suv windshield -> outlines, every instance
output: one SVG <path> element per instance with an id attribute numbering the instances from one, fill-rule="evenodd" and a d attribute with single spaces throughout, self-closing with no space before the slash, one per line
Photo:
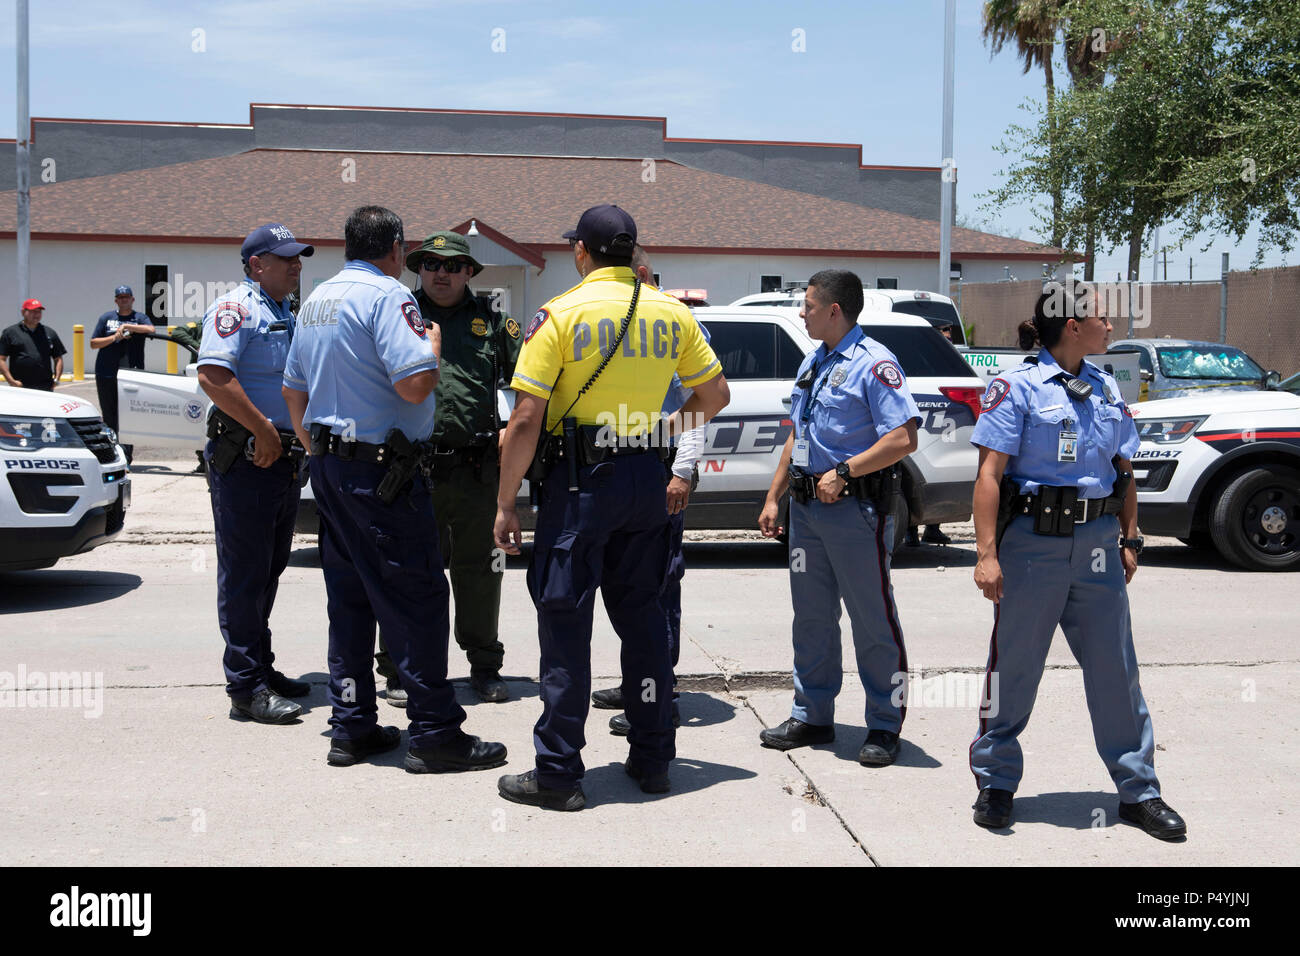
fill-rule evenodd
<path id="1" fill-rule="evenodd" d="M 1175 347 L 1158 347 L 1156 351 L 1161 374 L 1170 378 L 1240 380 L 1260 379 L 1264 374 L 1263 370 L 1240 349 L 1225 346 L 1207 345 L 1195 345 Z"/>
<path id="2" fill-rule="evenodd" d="M 973 377 L 975 373 L 943 335 L 933 328 L 914 326 L 900 326 L 863 323 L 867 335 L 882 344 L 896 355 L 907 377 Z"/>

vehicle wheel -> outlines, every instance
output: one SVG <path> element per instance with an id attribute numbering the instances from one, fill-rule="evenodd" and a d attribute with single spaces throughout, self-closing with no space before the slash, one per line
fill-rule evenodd
<path id="1" fill-rule="evenodd" d="M 1188 537 L 1178 538 L 1181 542 L 1189 547 L 1199 549 L 1215 549 L 1215 544 L 1214 539 L 1208 531 L 1193 531 Z"/>
<path id="2" fill-rule="evenodd" d="M 1290 468 L 1268 466 L 1247 471 L 1232 479 L 1221 493 L 1212 510 L 1210 529 L 1216 547 L 1223 556 L 1234 563 L 1251 570 L 1286 570 L 1300 566 L 1300 474 Z"/>

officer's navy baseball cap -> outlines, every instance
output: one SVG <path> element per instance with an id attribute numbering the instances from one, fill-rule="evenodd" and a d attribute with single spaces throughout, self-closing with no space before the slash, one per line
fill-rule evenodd
<path id="1" fill-rule="evenodd" d="M 485 267 L 472 256 L 468 240 L 465 236 L 453 231 L 439 231 L 429 235 L 418 248 L 408 253 L 405 260 L 407 268 L 414 272 L 419 272 L 421 263 L 426 255 L 435 255 L 446 258 L 457 257 L 467 259 L 473 267 L 473 275 L 477 275 Z"/>
<path id="2" fill-rule="evenodd" d="M 297 242 L 288 228 L 278 223 L 271 223 L 256 229 L 245 239 L 241 248 L 241 258 L 246 264 L 253 255 L 260 256 L 268 253 L 287 258 L 299 255 L 310 256 L 314 253 L 314 246 Z"/>
<path id="3" fill-rule="evenodd" d="M 629 214 L 614 204 L 602 204 L 587 209 L 581 216 L 575 229 L 565 232 L 562 238 L 580 240 L 589 251 L 594 251 L 602 255 L 620 258 L 630 258 L 634 253 L 637 236 L 636 224 Z"/>
<path id="4" fill-rule="evenodd" d="M 114 297 L 124 295 L 129 296 L 133 296 L 133 293 L 130 287 L 125 285 L 120 285 L 114 289 Z"/>
<path id="5" fill-rule="evenodd" d="M 38 299 L 30 298 L 22 303 L 21 310 L 42 310 L 45 308 Z"/>

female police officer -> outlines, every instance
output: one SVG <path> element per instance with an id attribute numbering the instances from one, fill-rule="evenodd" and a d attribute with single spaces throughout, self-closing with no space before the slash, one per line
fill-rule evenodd
<path id="1" fill-rule="evenodd" d="M 976 584 L 996 607 L 979 731 L 970 749 L 970 764 L 980 789 L 973 820 L 982 827 L 997 828 L 1010 824 L 1012 797 L 1022 775 L 1022 754 L 1017 739 L 1027 724 L 1053 635 L 1059 623 L 1082 670 L 1097 748 L 1120 793 L 1119 816 L 1162 840 L 1185 836 L 1185 822 L 1159 798 L 1151 722 L 1138 679 L 1126 587 L 1136 570 L 1143 539 L 1137 537 L 1137 504 L 1129 460 L 1140 442 L 1115 380 L 1083 358 L 1104 350 L 1112 326 L 1097 313 L 1092 292 L 1071 282 L 1049 284 L 1035 305 L 1034 326 L 1043 349 L 988 387 L 971 441 L 980 448 L 973 507 L 977 541 Z M 1000 486 L 1005 475 L 1011 483 L 1001 496 L 1005 526 L 999 523 Z"/>

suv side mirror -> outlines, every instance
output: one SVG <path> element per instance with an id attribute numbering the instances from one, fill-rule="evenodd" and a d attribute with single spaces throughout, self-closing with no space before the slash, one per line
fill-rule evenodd
<path id="1" fill-rule="evenodd" d="M 1140 381 L 1149 382 L 1154 380 L 1154 374 L 1152 370 L 1142 369 L 1139 372 Z"/>
<path id="2" fill-rule="evenodd" d="M 1280 373 L 1274 370 L 1270 370 L 1262 376 L 1260 387 L 1265 390 L 1277 390 L 1281 381 Z"/>

